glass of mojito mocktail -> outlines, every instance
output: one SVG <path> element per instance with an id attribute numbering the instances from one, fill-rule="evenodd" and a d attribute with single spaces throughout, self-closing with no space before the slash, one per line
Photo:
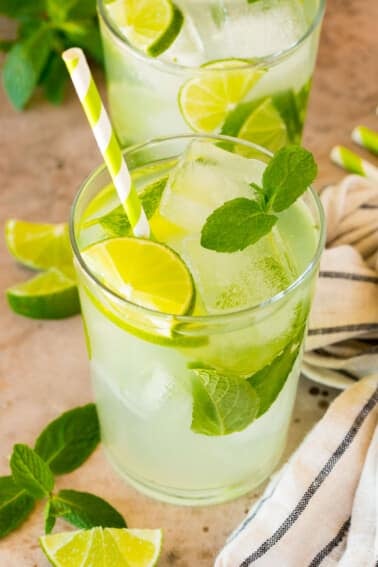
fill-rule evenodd
<path id="1" fill-rule="evenodd" d="M 111 116 L 121 143 L 125 145 L 141 142 L 160 135 L 176 135 L 185 132 L 219 133 L 239 137 L 263 146 L 274 152 L 287 143 L 300 143 L 315 60 L 325 0 L 178 0 L 173 4 L 168 0 L 99 0 L 99 15 L 104 48 Z"/>
<path id="2" fill-rule="evenodd" d="M 211 213 L 228 200 L 257 198 L 253 184 L 260 184 L 264 170 L 271 158 L 266 150 L 234 138 L 185 135 L 171 138 L 163 138 L 130 148 L 124 154 L 150 222 L 153 240 L 133 239 L 127 219 L 105 168 L 100 166 L 84 183 L 73 206 L 71 231 L 95 395 L 100 418 L 103 444 L 112 463 L 129 482 L 148 494 L 170 502 L 186 504 L 204 504 L 231 499 L 253 488 L 270 474 L 283 451 L 297 386 L 304 335 L 324 237 L 322 212 L 317 195 L 310 189 L 286 210 L 278 214 L 278 222 L 270 233 L 242 251 L 226 253 L 206 249 L 201 244 L 201 229 Z"/>

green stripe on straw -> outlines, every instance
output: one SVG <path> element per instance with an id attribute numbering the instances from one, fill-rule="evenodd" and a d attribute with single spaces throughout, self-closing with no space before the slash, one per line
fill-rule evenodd
<path id="1" fill-rule="evenodd" d="M 129 219 L 134 235 L 139 236 L 150 237 L 150 226 L 136 191 L 132 184 L 130 175 L 120 147 L 92 76 L 84 54 L 81 49 L 72 48 L 65 51 L 62 56 L 67 68 L 102 155 L 108 169 L 121 202 Z"/>
<path id="2" fill-rule="evenodd" d="M 331 160 L 336 164 L 345 169 L 346 171 L 370 178 L 371 179 L 378 180 L 378 168 L 373 165 L 356 154 L 347 148 L 342 146 L 335 146 L 331 152 Z"/>
<path id="3" fill-rule="evenodd" d="M 377 155 L 378 155 L 378 133 L 364 126 L 357 126 L 352 133 L 352 140 L 361 146 Z"/>

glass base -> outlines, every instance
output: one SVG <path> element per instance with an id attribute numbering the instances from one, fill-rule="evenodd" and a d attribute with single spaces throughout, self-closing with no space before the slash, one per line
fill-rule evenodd
<path id="1" fill-rule="evenodd" d="M 205 506 L 219 504 L 236 499 L 254 490 L 268 478 L 273 472 L 281 458 L 286 445 L 286 436 L 283 445 L 280 451 L 276 452 L 275 458 L 270 464 L 269 468 L 264 470 L 263 474 L 260 476 L 237 484 L 224 487 L 198 490 L 169 487 L 159 484 L 154 483 L 146 479 L 134 476 L 120 468 L 110 452 L 103 446 L 107 458 L 112 466 L 121 477 L 138 491 L 152 498 L 166 503 L 183 506 Z"/>

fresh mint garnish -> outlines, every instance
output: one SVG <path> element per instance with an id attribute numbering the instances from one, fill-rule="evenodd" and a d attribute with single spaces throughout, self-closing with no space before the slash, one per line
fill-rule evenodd
<path id="1" fill-rule="evenodd" d="M 243 250 L 269 232 L 277 220 L 276 216 L 265 213 L 258 202 L 245 198 L 236 198 L 225 203 L 211 214 L 207 219 L 201 234 L 201 245 L 205 248 L 227 253 Z"/>
<path id="2" fill-rule="evenodd" d="M 200 368 L 193 371 L 193 387 L 192 391 L 193 399 L 192 421 L 191 428 L 195 433 L 211 436 L 225 435 L 241 431 L 247 427 L 255 418 L 258 412 L 259 400 L 255 390 L 244 378 L 225 376 L 213 370 Z"/>
<path id="3" fill-rule="evenodd" d="M 16 20 L 18 24 L 17 40 L 2 42 L 0 48 L 7 52 L 3 70 L 3 82 L 6 93 L 16 108 L 21 109 L 25 107 L 39 84 L 42 88 L 48 100 L 56 104 L 62 101 L 68 74 L 60 59 L 61 52 L 75 45 L 84 49 L 93 59 L 101 64 L 103 59 L 101 42 L 96 15 L 96 0 L 0 0 L 0 14 Z"/>
<path id="4" fill-rule="evenodd" d="M 52 493 L 55 482 L 53 473 L 58 474 L 68 473 L 80 466 L 94 450 L 99 441 L 99 427 L 97 413 L 93 403 L 66 412 L 49 424 L 38 437 L 34 450 L 26 445 L 18 444 L 14 446 L 10 462 L 12 476 L 0 477 L 0 539 L 14 530 L 30 515 L 37 500 L 49 498 L 45 509 L 45 525 L 46 533 L 50 533 L 55 525 L 56 518 L 62 518 L 76 527 L 91 528 L 96 526 L 121 528 L 126 527 L 125 520 L 109 503 L 94 495 L 73 490 L 61 490 L 56 494 Z"/>
<path id="5" fill-rule="evenodd" d="M 120 205 L 98 219 L 98 221 L 108 234 L 110 236 L 117 237 L 130 235 L 131 227 L 128 217 L 125 215 L 124 208 Z M 150 184 L 140 195 L 143 207 L 148 219 L 152 217 L 156 211 L 160 203 L 163 192 L 167 183 L 168 177 L 165 177 Z"/>
<path id="6" fill-rule="evenodd" d="M 20 526 L 27 518 L 35 506 L 35 499 L 24 490 L 17 485 L 11 476 L 6 476 L 4 477 L 0 477 L 0 538 L 2 538 Z"/>
<path id="7" fill-rule="evenodd" d="M 267 204 L 268 210 L 272 210 L 276 212 L 280 212 L 286 209 L 296 201 L 306 190 L 316 177 L 317 173 L 317 166 L 311 153 L 305 149 L 299 146 L 290 146 L 280 149 L 272 159 L 265 170 L 263 176 L 263 189 L 267 199 Z"/>
<path id="8" fill-rule="evenodd" d="M 207 219 L 201 233 L 201 245 L 205 248 L 221 252 L 233 252 L 243 250 L 270 232 L 273 227 L 278 220 L 278 216 L 272 213 L 280 212 L 292 205 L 306 190 L 316 177 L 317 167 L 312 154 L 300 146 L 286 146 L 278 151 L 270 161 L 263 174 L 262 187 L 252 182 L 251 189 L 255 191 L 255 199 L 239 198 L 228 201 L 214 211 Z"/>
<path id="9" fill-rule="evenodd" d="M 45 529 L 46 533 L 51 533 L 57 518 L 62 518 L 71 524 L 81 529 L 90 529 L 93 527 L 102 527 L 127 528 L 126 522 L 119 512 L 104 500 L 92 494 L 73 490 L 61 490 L 56 494 L 51 497 L 46 507 L 45 516 Z"/>
<path id="10" fill-rule="evenodd" d="M 12 476 L 16 484 L 21 488 L 25 490 L 32 496 L 37 499 L 45 497 L 49 495 L 53 488 L 55 483 L 53 475 L 47 463 L 44 462 L 35 451 L 26 445 L 22 444 L 15 444 L 10 461 L 10 467 L 12 472 Z"/>
<path id="11" fill-rule="evenodd" d="M 89 457 L 97 446 L 100 440 L 100 433 L 98 417 L 96 407 L 93 403 L 73 409 L 64 413 L 45 428 L 37 439 L 35 446 L 36 453 L 47 463 L 54 474 L 58 475 L 68 473 L 82 465 L 85 460 Z"/>

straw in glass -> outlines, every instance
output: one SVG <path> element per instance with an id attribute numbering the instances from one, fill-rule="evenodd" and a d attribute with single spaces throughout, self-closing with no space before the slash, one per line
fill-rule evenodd
<path id="1" fill-rule="evenodd" d="M 118 195 L 128 217 L 134 236 L 149 238 L 150 234 L 150 227 L 143 208 L 131 179 L 128 169 L 106 111 L 91 73 L 83 51 L 78 48 L 72 48 L 65 51 L 62 56 L 70 75 L 72 81 L 82 105 L 101 153 L 109 171 Z"/>
<path id="2" fill-rule="evenodd" d="M 335 146 L 331 151 L 331 160 L 335 163 L 349 172 L 358 174 L 369 178 L 378 181 L 378 168 L 369 162 L 365 160 L 344 146 Z"/>
<path id="3" fill-rule="evenodd" d="M 378 133 L 364 126 L 357 126 L 352 132 L 352 140 L 364 148 L 368 150 L 377 155 L 378 155 Z"/>

